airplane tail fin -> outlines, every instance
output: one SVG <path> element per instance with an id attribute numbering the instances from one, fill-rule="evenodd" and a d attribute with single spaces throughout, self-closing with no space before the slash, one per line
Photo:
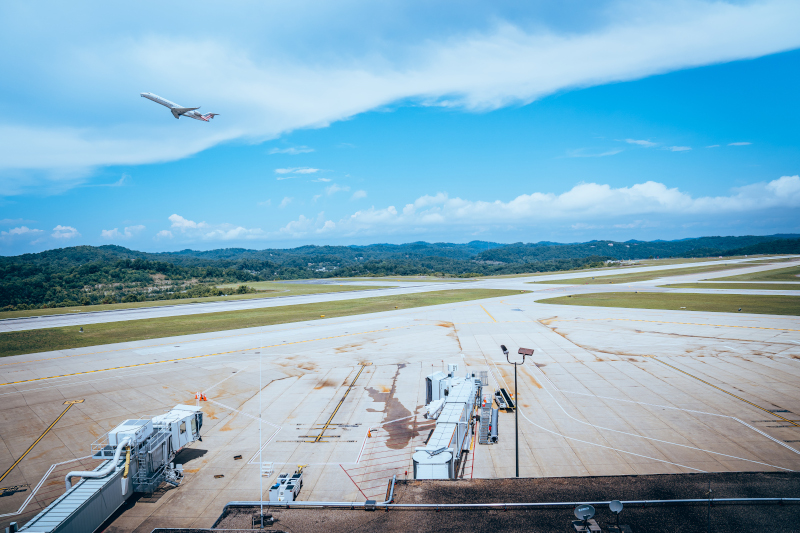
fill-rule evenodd
<path id="1" fill-rule="evenodd" d="M 207 113 L 209 114 L 203 115 L 201 116 L 204 121 L 208 121 L 218 115 L 220 115 L 216 113 Z"/>

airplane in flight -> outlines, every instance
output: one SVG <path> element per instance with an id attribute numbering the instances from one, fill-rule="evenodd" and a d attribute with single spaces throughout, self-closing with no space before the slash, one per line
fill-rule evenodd
<path id="1" fill-rule="evenodd" d="M 207 122 L 218 114 L 214 113 L 210 113 L 203 115 L 196 111 L 200 107 L 190 108 L 186 108 L 152 93 L 145 92 L 140 94 L 143 97 L 169 108 L 174 117 L 178 119 L 183 116 Z"/>

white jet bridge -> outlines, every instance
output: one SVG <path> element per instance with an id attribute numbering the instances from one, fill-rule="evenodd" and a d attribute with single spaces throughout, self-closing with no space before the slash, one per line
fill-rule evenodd
<path id="1" fill-rule="evenodd" d="M 413 457 L 413 479 L 456 479 L 459 462 L 462 457 L 462 453 L 470 448 L 475 409 L 481 396 L 481 390 L 485 380 L 470 373 L 464 377 L 455 377 L 458 370 L 458 364 L 448 364 L 448 373 L 438 372 L 426 377 L 426 400 L 427 408 L 426 417 L 436 419 L 436 427 L 424 447 L 416 447 Z"/>
<path id="2" fill-rule="evenodd" d="M 92 444 L 93 458 L 106 460 L 92 471 L 73 471 L 65 476 L 66 492 L 38 514 L 18 531 L 32 533 L 91 533 L 99 527 L 135 492 L 153 493 L 163 481 L 178 486 L 183 476 L 182 465 L 174 466 L 173 461 L 178 452 L 187 445 L 199 439 L 203 418 L 202 411 L 195 406 L 179 405 L 168 412 L 150 419 L 138 419 L 126 420 Z M 72 485 L 72 478 L 79 478 L 78 482 Z"/>

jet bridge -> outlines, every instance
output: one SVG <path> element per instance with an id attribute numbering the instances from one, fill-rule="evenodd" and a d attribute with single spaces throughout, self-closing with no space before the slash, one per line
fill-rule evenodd
<path id="1" fill-rule="evenodd" d="M 484 381 L 483 376 L 476 378 L 474 374 L 469 374 L 463 378 L 454 376 L 458 369 L 457 365 L 451 364 L 448 368 L 449 373 L 437 372 L 426 377 L 426 398 L 428 406 L 426 417 L 436 419 L 436 427 L 425 446 L 416 448 L 412 457 L 414 479 L 455 479 L 458 465 L 464 451 L 469 450 L 474 419 L 474 414 Z"/>
<path id="2" fill-rule="evenodd" d="M 92 533 L 102 524 L 135 492 L 152 493 L 163 481 L 178 486 L 183 476 L 181 465 L 175 466 L 172 462 L 179 451 L 187 445 L 199 439 L 203 416 L 199 408 L 185 405 L 178 405 L 167 413 L 150 419 L 138 419 L 126 420 L 92 444 L 92 457 L 105 460 L 92 471 L 72 471 L 65 478 L 66 492 L 38 514 L 19 530 L 31 533 Z M 72 486 L 73 478 L 80 479 Z"/>

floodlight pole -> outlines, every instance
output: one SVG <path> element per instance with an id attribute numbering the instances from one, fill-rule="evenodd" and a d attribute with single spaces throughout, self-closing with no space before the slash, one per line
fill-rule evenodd
<path id="1" fill-rule="evenodd" d="M 501 348 L 509 363 L 514 365 L 515 371 L 514 407 L 515 413 L 515 441 L 516 477 L 519 478 L 519 450 L 518 427 L 518 412 L 519 404 L 517 378 L 517 366 L 525 363 L 525 357 L 533 354 L 533 349 L 520 348 L 517 353 L 522 355 L 522 361 L 518 363 L 516 362 L 510 362 L 509 353 L 505 345 L 501 345 Z"/>

